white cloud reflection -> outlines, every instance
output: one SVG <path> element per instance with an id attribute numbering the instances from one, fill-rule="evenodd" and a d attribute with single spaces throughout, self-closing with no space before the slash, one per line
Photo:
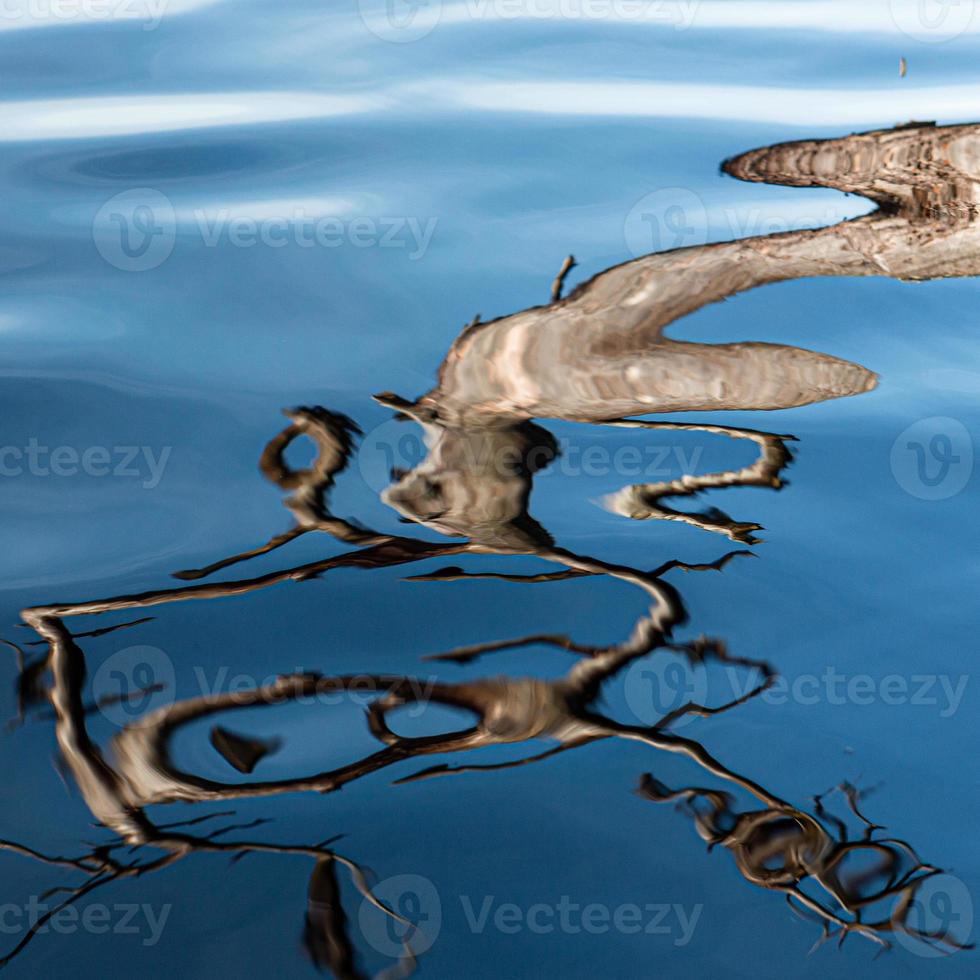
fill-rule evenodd
<path id="1" fill-rule="evenodd" d="M 237 91 L 224 93 L 166 94 L 0 102 L 0 142 L 31 141 L 106 137 L 326 118 L 374 110 L 384 103 L 376 96 L 315 94 L 302 92 Z"/>
<path id="2" fill-rule="evenodd" d="M 795 88 L 776 86 L 707 85 L 664 82 L 597 82 L 575 81 L 525 82 L 445 82 L 437 88 L 459 107 L 502 112 L 584 116 L 713 119 L 801 126 L 891 125 L 912 120 L 964 120 L 980 118 L 980 87 L 956 85 L 924 87 L 882 88 Z"/>
<path id="3" fill-rule="evenodd" d="M 175 217 L 179 224 L 199 224 L 203 222 L 222 222 L 244 220 L 259 222 L 268 221 L 309 221 L 321 218 L 373 213 L 380 207 L 380 197 L 363 195 L 356 196 L 329 196 L 290 197 L 257 199 L 211 200 L 195 204 L 175 204 Z"/>
<path id="4" fill-rule="evenodd" d="M 615 80 L 485 81 L 471 76 L 445 77 L 384 86 L 350 95 L 286 91 L 246 91 L 12 101 L 0 102 L 0 142 L 86 139 L 328 119 L 390 110 L 403 118 L 475 111 L 556 116 L 662 118 L 764 123 L 792 126 L 888 126 L 912 120 L 959 121 L 980 118 L 980 86 L 953 85 L 850 88 L 709 84 Z"/>

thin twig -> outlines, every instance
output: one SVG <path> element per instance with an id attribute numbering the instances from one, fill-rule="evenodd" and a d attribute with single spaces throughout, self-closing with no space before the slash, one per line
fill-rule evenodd
<path id="1" fill-rule="evenodd" d="M 551 287 L 551 298 L 552 302 L 557 302 L 560 300 L 565 280 L 568 274 L 577 264 L 573 255 L 568 255 L 565 259 Z"/>

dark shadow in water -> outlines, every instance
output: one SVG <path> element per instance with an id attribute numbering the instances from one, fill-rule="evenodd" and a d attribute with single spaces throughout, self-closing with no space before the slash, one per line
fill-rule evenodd
<path id="1" fill-rule="evenodd" d="M 188 582 L 272 551 L 314 530 L 353 546 L 343 554 L 251 578 L 190 584 L 133 595 L 33 607 L 22 614 L 46 650 L 31 662 L 18 647 L 20 713 L 39 706 L 52 712 L 60 756 L 95 818 L 115 836 L 80 857 L 53 857 L 7 840 L 0 847 L 83 875 L 81 883 L 58 887 L 64 901 L 36 923 L 2 962 L 18 954 L 57 910 L 118 879 L 143 876 L 198 852 L 293 854 L 314 861 L 303 935 L 313 961 L 340 977 L 362 977 L 342 904 L 337 869 L 345 868 L 363 896 L 403 928 L 404 958 L 388 973 L 405 974 L 414 964 L 412 924 L 377 898 L 359 865 L 326 842 L 305 846 L 225 837 L 256 823 L 194 833 L 186 829 L 227 813 L 169 825 L 152 822 L 145 808 L 173 802 L 218 802 L 298 791 L 330 792 L 372 773 L 413 760 L 542 738 L 554 744 L 546 751 L 504 763 L 434 764 L 397 777 L 402 782 L 525 766 L 602 739 L 625 739 L 686 757 L 729 788 L 668 788 L 647 773 L 639 792 L 654 802 L 679 801 L 709 845 L 725 848 L 748 883 L 783 892 L 793 908 L 821 923 L 823 937 L 856 933 L 886 947 L 896 931 L 952 952 L 965 946 L 951 934 L 921 932 L 909 921 L 918 888 L 940 869 L 921 861 L 907 842 L 885 837 L 860 813 L 858 791 L 845 784 L 841 792 L 866 829 L 856 841 L 818 796 L 810 813 L 719 761 L 697 740 L 674 732 L 679 719 L 727 712 L 761 694 L 776 678 L 772 666 L 730 654 L 720 639 L 673 642 L 673 629 L 687 618 L 680 595 L 663 577 L 673 570 L 722 570 L 741 550 L 699 566 L 674 560 L 647 571 L 562 549 L 529 511 L 533 476 L 556 459 L 556 440 L 530 418 L 559 418 L 652 429 L 690 429 L 754 441 L 760 456 L 748 468 L 622 489 L 608 505 L 628 517 L 680 520 L 749 544 L 757 527 L 710 509 L 694 515 L 669 509 L 663 500 L 733 486 L 780 487 L 792 437 L 730 427 L 631 420 L 621 417 L 658 411 L 785 408 L 867 391 L 876 379 L 865 368 L 822 354 L 771 344 L 703 345 L 666 340 L 664 326 L 703 305 L 766 282 L 811 275 L 887 274 L 909 279 L 980 272 L 980 239 L 973 222 L 980 128 L 921 126 L 818 143 L 787 144 L 743 155 L 725 165 L 735 176 L 788 184 L 821 184 L 862 193 L 883 205 L 874 215 L 819 231 L 797 232 L 654 255 L 608 270 L 553 304 L 466 329 L 443 362 L 438 387 L 414 403 L 387 394 L 382 401 L 423 426 L 429 455 L 409 473 L 398 473 L 382 498 L 406 519 L 457 540 L 432 542 L 374 531 L 331 514 L 329 492 L 353 455 L 358 427 L 346 417 L 318 407 L 289 411 L 290 424 L 265 447 L 260 466 L 266 476 L 286 491 L 296 526 L 259 547 L 176 576 Z M 249 593 L 287 581 L 305 581 L 341 567 L 376 568 L 466 554 L 533 555 L 558 567 L 547 574 L 467 573 L 457 565 L 413 577 L 417 582 L 489 577 L 530 585 L 578 577 L 610 576 L 642 590 L 651 604 L 627 638 L 607 646 L 586 645 L 564 635 L 532 635 L 459 648 L 428 659 L 466 663 L 500 650 L 539 645 L 560 648 L 577 659 L 558 680 L 498 676 L 453 684 L 397 675 L 333 676 L 294 673 L 253 689 L 187 699 L 147 713 L 115 735 L 106 754 L 87 733 L 86 660 L 77 640 L 144 621 L 73 634 L 65 624 L 72 617 Z M 354 683 L 376 694 L 365 720 L 379 748 L 342 767 L 298 778 L 227 783 L 181 771 L 171 758 L 172 739 L 183 727 L 201 719 L 348 691 Z M 671 651 L 694 663 L 721 662 L 750 671 L 759 680 L 744 695 L 724 704 L 683 703 L 652 725 L 626 725 L 596 708 L 603 688 L 629 665 L 658 651 Z M 422 737 L 401 737 L 388 723 L 393 711 L 421 700 L 466 710 L 475 717 L 470 728 Z M 211 737 L 230 766 L 247 775 L 274 746 L 215 724 Z M 310 470 L 294 471 L 283 460 L 286 448 L 301 434 L 312 438 L 319 453 Z M 762 808 L 739 811 L 732 789 L 752 796 Z"/>

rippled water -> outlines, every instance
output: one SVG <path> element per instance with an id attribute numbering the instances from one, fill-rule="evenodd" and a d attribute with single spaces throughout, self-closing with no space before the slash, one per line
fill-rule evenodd
<path id="1" fill-rule="evenodd" d="M 414 969 L 433 977 L 975 976 L 973 898 L 978 894 L 975 640 L 977 573 L 976 473 L 980 131 L 921 126 L 842 141 L 846 134 L 926 120 L 949 126 L 980 118 L 980 13 L 972 2 L 539 2 L 319 3 L 291 0 L 175 0 L 64 4 L 9 2 L 0 14 L 3 235 L 1 244 L 3 635 L 12 646 L 6 672 L 0 938 L 11 976 L 397 975 Z M 811 138 L 840 141 L 743 155 L 753 148 Z"/>

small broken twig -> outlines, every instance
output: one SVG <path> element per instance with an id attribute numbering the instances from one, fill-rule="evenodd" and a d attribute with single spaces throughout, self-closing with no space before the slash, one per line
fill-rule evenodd
<path id="1" fill-rule="evenodd" d="M 573 255 L 568 255 L 565 259 L 552 285 L 551 294 L 551 298 L 552 302 L 560 301 L 565 279 L 569 273 L 577 264 Z"/>

